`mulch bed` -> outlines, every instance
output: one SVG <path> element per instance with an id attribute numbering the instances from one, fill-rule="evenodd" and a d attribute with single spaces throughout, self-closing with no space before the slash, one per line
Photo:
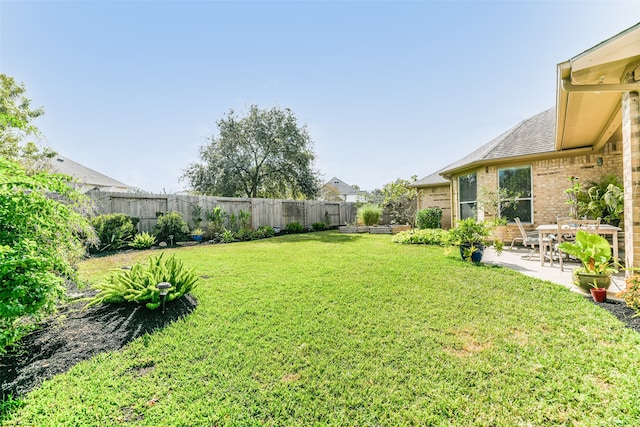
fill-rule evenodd
<path id="1" fill-rule="evenodd" d="M 48 320 L 37 330 L 24 337 L 19 346 L 0 358 L 0 384 L 3 399 L 10 395 L 17 397 L 23 395 L 39 385 L 44 380 L 68 370 L 77 363 L 102 352 L 117 350 L 136 338 L 164 327 L 170 323 L 191 313 L 198 304 L 193 297 L 188 295 L 166 304 L 165 314 L 161 315 L 161 310 L 148 310 L 144 305 L 128 304 L 112 304 L 92 307 L 83 311 L 84 303 L 73 303 L 63 307 L 56 317 Z M 603 303 L 593 303 L 607 310 L 636 332 L 640 332 L 640 317 L 633 317 L 636 312 L 620 301 L 608 300 Z"/>
<path id="2" fill-rule="evenodd" d="M 163 315 L 160 308 L 151 311 L 141 304 L 111 304 L 96 306 L 83 310 L 87 302 L 76 302 L 63 306 L 57 314 L 43 323 L 38 329 L 25 336 L 15 348 L 0 358 L 0 400 L 4 400 L 8 396 L 19 397 L 36 387 L 43 381 L 68 370 L 80 361 L 86 360 L 99 353 L 120 349 L 129 342 L 143 335 L 165 327 L 172 322 L 191 313 L 197 305 L 197 301 L 188 294 L 178 299 L 167 303 Z"/>

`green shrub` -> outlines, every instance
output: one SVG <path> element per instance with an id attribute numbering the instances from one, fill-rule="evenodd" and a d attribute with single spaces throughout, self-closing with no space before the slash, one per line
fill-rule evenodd
<path id="1" fill-rule="evenodd" d="M 379 221 L 382 214 L 382 208 L 370 204 L 366 204 L 359 208 L 357 212 L 358 219 L 367 226 L 372 226 L 378 224 Z"/>
<path id="2" fill-rule="evenodd" d="M 249 229 L 241 228 L 234 234 L 234 236 L 235 240 L 240 241 L 246 241 L 253 240 L 254 238 L 254 231 Z"/>
<path id="3" fill-rule="evenodd" d="M 230 230 L 224 230 L 221 236 L 221 239 L 222 243 L 231 243 L 235 241 L 235 233 Z"/>
<path id="4" fill-rule="evenodd" d="M 286 225 L 286 231 L 290 233 L 300 233 L 305 231 L 303 226 L 298 222 L 293 222 Z"/>
<path id="5" fill-rule="evenodd" d="M 273 237 L 275 234 L 275 230 L 273 227 L 266 225 L 262 226 L 261 226 L 255 231 L 261 231 L 259 232 L 263 233 L 264 237 Z"/>
<path id="6" fill-rule="evenodd" d="M 440 229 L 423 229 L 419 230 L 401 232 L 391 237 L 393 242 L 406 244 L 421 244 L 445 246 L 449 244 L 449 235 L 448 231 Z"/>
<path id="7" fill-rule="evenodd" d="M 54 310 L 58 298 L 64 295 L 65 280 L 76 280 L 76 272 L 73 265 L 85 255 L 83 238 L 95 242 L 94 230 L 80 212 L 88 208 L 84 197 L 69 186 L 70 178 L 62 175 L 43 173 L 28 175 L 22 166 L 0 157 L 0 353 L 4 352 L 5 347 L 17 341 L 40 319 Z M 47 193 L 56 193 L 58 198 L 47 197 Z"/>
<path id="8" fill-rule="evenodd" d="M 205 212 L 206 222 L 204 226 L 205 238 L 210 239 L 215 239 L 219 238 L 221 234 L 225 231 L 224 222 L 228 216 L 220 206 L 219 206 Z"/>
<path id="9" fill-rule="evenodd" d="M 148 249 L 152 247 L 156 242 L 156 238 L 145 231 L 141 233 L 136 235 L 131 243 L 131 247 L 138 249 Z"/>
<path id="10" fill-rule="evenodd" d="M 124 214 L 108 214 L 97 216 L 91 219 L 91 224 L 94 228 L 100 242 L 96 245 L 89 247 L 89 251 L 93 253 L 100 252 L 117 250 L 127 246 L 133 238 L 136 232 L 132 219 L 128 216 Z"/>
<path id="11" fill-rule="evenodd" d="M 184 241 L 191 240 L 187 237 L 191 234 L 188 226 L 179 212 L 169 212 L 160 216 L 158 219 L 154 229 L 154 234 L 158 241 L 171 242 L 169 236 L 173 234 L 173 242 Z"/>
<path id="12" fill-rule="evenodd" d="M 427 208 L 428 209 L 419 210 L 416 215 L 416 224 L 419 229 L 436 229 L 441 228 L 442 210 L 437 207 Z"/>
<path id="13" fill-rule="evenodd" d="M 194 269 L 187 268 L 181 260 L 175 258 L 175 254 L 166 260 L 163 253 L 158 256 L 150 258 L 147 266 L 140 263 L 134 264 L 130 270 L 124 270 L 120 269 L 114 270 L 104 283 L 99 283 L 91 287 L 99 291 L 95 297 L 91 298 L 87 306 L 104 303 L 116 303 L 129 302 L 146 303 L 146 307 L 152 310 L 158 307 L 161 301 L 157 283 L 168 282 L 172 284 L 166 297 L 167 302 L 180 297 L 189 292 L 196 287 L 199 278 Z"/>
<path id="14" fill-rule="evenodd" d="M 316 222 L 312 224 L 312 230 L 315 231 L 322 231 L 327 229 L 327 225 L 323 222 Z"/>

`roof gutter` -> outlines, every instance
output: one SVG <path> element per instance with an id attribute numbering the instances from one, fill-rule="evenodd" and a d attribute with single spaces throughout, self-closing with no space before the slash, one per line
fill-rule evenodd
<path id="1" fill-rule="evenodd" d="M 479 167 L 508 165 L 512 165 L 518 163 L 524 164 L 530 162 L 541 160 L 554 159 L 560 157 L 566 157 L 586 155 L 590 155 L 595 153 L 592 147 L 580 147 L 559 151 L 551 151 L 540 153 L 535 153 L 512 157 L 487 160 L 479 160 L 454 169 L 443 171 L 440 175 L 446 179 L 452 179 L 454 176 L 466 171 L 471 171 Z"/>
<path id="2" fill-rule="evenodd" d="M 568 78 L 564 78 L 561 83 L 563 91 L 570 92 L 587 92 L 591 93 L 604 92 L 640 92 L 640 82 L 636 83 L 616 84 L 592 84 L 576 85 L 572 84 Z"/>

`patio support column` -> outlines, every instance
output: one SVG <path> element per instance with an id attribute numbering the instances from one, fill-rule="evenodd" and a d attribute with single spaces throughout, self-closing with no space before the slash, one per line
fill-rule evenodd
<path id="1" fill-rule="evenodd" d="M 640 267 L 640 119 L 639 96 L 637 92 L 625 92 L 622 96 L 622 123 L 623 145 L 623 171 L 624 193 L 624 204 L 625 262 L 627 267 Z"/>

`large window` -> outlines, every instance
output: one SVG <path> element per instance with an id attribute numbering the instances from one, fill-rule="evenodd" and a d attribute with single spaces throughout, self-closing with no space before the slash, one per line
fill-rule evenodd
<path id="1" fill-rule="evenodd" d="M 501 217 L 506 218 L 511 222 L 518 216 L 523 223 L 532 223 L 533 202 L 532 193 L 532 187 L 531 166 L 518 167 L 499 169 L 498 175 L 500 194 L 507 198 L 501 201 L 501 204 L 506 201 L 510 201 L 507 207 L 501 206 Z"/>
<path id="2" fill-rule="evenodd" d="M 477 190 L 477 186 L 476 173 L 458 177 L 459 193 L 459 203 L 460 219 L 464 219 L 476 216 Z"/>

